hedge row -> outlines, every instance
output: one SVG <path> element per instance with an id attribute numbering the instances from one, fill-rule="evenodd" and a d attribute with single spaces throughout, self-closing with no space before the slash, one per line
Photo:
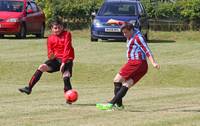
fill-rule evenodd
<path id="1" fill-rule="evenodd" d="M 142 0 L 144 4 L 149 17 L 150 18 L 154 20 L 153 24 L 150 24 L 153 26 L 152 29 L 163 30 L 175 30 L 177 29 L 178 31 L 183 30 L 200 30 L 200 0 L 176 0 L 176 3 L 164 2 L 159 2 L 159 0 L 157 0 L 157 2 L 153 4 L 148 1 L 150 0 Z"/>
<path id="2" fill-rule="evenodd" d="M 104 0 L 36 0 L 37 3 L 41 6 L 45 13 L 47 18 L 47 23 L 51 21 L 53 19 L 58 17 L 61 18 L 66 21 L 69 26 L 69 27 L 76 28 L 80 28 L 86 26 L 90 23 L 91 19 L 91 13 L 98 10 Z M 197 24 L 200 20 L 200 0 L 176 0 L 176 3 L 164 2 L 160 2 L 164 0 L 154 0 L 155 2 L 153 3 L 149 2 L 153 0 L 141 0 L 143 4 L 144 4 L 149 17 L 152 19 L 165 19 L 173 21 L 183 21 L 188 24 L 192 23 Z"/>
<path id="3" fill-rule="evenodd" d="M 91 18 L 91 13 L 96 10 L 100 7 L 103 1 L 104 0 L 36 0 L 37 3 L 41 6 L 45 13 L 47 19 L 47 23 L 49 23 L 52 19 L 56 18 L 60 18 L 66 21 L 69 26 L 73 28 L 76 27 L 78 28 L 84 26 L 84 25 L 89 23 Z"/>

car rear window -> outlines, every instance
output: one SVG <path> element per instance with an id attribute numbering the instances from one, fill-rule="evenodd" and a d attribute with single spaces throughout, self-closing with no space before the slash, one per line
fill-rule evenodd
<path id="1" fill-rule="evenodd" d="M 100 10 L 98 14 L 98 16 L 135 16 L 136 14 L 136 4 L 132 3 L 125 3 L 119 2 L 113 3 L 115 2 L 111 2 L 109 3 L 104 3 Z"/>
<path id="2" fill-rule="evenodd" d="M 0 0 L 0 11 L 16 12 L 22 12 L 24 5 L 22 1 L 14 1 Z"/>

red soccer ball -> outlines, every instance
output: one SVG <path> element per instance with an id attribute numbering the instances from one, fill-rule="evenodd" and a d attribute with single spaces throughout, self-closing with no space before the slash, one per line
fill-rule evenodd
<path id="1" fill-rule="evenodd" d="M 72 89 L 73 90 L 69 90 L 65 92 L 64 96 L 67 101 L 67 102 L 71 103 L 75 102 L 78 98 L 78 92 L 76 90 Z"/>

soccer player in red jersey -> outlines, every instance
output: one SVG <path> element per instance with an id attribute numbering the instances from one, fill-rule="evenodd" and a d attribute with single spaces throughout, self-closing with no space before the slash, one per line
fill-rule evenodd
<path id="1" fill-rule="evenodd" d="M 110 102 L 101 104 L 96 104 L 96 108 L 103 110 L 108 110 L 113 108 L 114 107 L 115 107 L 119 109 L 125 108 L 124 107 L 122 103 L 122 99 L 126 94 L 129 88 L 130 88 L 134 85 L 146 74 L 148 69 L 148 65 L 146 60 L 146 56 L 149 59 L 154 68 L 160 69 L 160 65 L 155 61 L 151 52 L 151 51 L 148 46 L 140 31 L 135 28 L 132 24 L 128 23 L 124 23 L 121 27 L 121 30 L 126 38 L 127 38 L 127 59 L 128 57 L 127 63 L 123 65 L 118 74 L 115 76 L 114 81 L 114 94 L 115 94 L 113 98 Z"/>
<path id="2" fill-rule="evenodd" d="M 51 29 L 52 33 L 49 37 L 48 35 L 47 43 L 48 55 L 48 60 L 41 64 L 33 75 L 29 82 L 28 86 L 19 89 L 20 92 L 25 93 L 29 95 L 32 91 L 32 89 L 37 82 L 39 81 L 41 76 L 42 76 L 43 72 L 47 72 L 51 73 L 59 71 L 62 73 L 64 84 L 64 92 L 73 88 L 72 87 L 70 80 L 70 79 L 72 76 L 72 71 L 74 56 L 74 49 L 72 45 L 72 37 L 70 32 L 64 30 L 63 24 L 61 21 L 57 20 L 56 20 L 51 23 Z"/>

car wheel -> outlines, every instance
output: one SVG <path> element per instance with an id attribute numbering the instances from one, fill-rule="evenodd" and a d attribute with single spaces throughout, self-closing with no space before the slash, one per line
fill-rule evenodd
<path id="1" fill-rule="evenodd" d="M 40 29 L 40 30 L 39 34 L 36 34 L 36 37 L 39 38 L 44 38 L 45 26 L 43 24 Z"/>
<path id="2" fill-rule="evenodd" d="M 24 25 L 21 25 L 21 27 L 20 32 L 15 36 L 20 39 L 26 38 L 26 29 Z"/>
<path id="3" fill-rule="evenodd" d="M 2 34 L 0 34 L 0 38 L 4 38 L 4 35 Z"/>
<path id="4" fill-rule="evenodd" d="M 99 40 L 97 38 L 93 38 L 91 35 L 91 42 L 97 42 Z"/>

